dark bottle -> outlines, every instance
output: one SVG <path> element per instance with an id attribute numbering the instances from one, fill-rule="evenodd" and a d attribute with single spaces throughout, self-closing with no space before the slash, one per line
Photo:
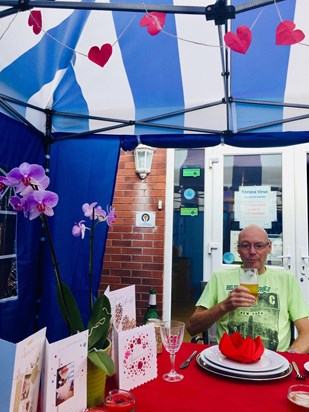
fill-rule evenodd
<path id="1" fill-rule="evenodd" d="M 149 292 L 149 302 L 147 310 L 144 317 L 144 324 L 146 324 L 149 319 L 158 319 L 159 317 L 156 306 L 156 291 L 155 289 L 151 289 Z"/>

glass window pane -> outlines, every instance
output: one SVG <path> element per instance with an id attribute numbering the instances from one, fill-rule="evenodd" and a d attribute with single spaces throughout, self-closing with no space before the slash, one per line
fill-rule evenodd
<path id="1" fill-rule="evenodd" d="M 224 173 L 223 238 L 223 263 L 229 264 L 234 263 L 239 263 L 240 259 L 236 248 L 237 237 L 240 230 L 248 225 L 253 223 L 264 227 L 273 243 L 273 251 L 268 257 L 267 265 L 282 265 L 282 252 L 283 248 L 282 239 L 282 159 L 280 154 L 259 154 L 257 155 L 230 155 L 224 157 Z"/>
<path id="2" fill-rule="evenodd" d="M 201 287 L 201 282 L 203 278 L 203 237 L 204 215 L 204 171 L 205 153 L 204 149 L 175 149 L 174 198 L 173 237 L 172 284 L 172 317 L 175 319 L 180 317 L 179 309 L 183 315 L 182 320 L 192 313 L 196 301 L 200 295 Z"/>

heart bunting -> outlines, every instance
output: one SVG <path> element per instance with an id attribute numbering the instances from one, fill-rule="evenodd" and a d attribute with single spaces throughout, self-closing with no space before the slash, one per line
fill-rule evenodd
<path id="1" fill-rule="evenodd" d="M 103 45 L 102 44 L 101 48 L 94 46 L 89 50 L 88 55 L 89 60 L 90 60 L 95 63 L 102 67 L 104 67 L 110 58 L 112 54 L 112 45 L 107 43 Z"/>
<path id="2" fill-rule="evenodd" d="M 159 34 L 162 29 L 164 26 L 166 17 L 166 13 L 156 12 L 151 12 L 151 13 L 144 15 L 142 19 L 140 21 L 140 26 L 143 26 L 142 27 L 146 26 L 147 28 L 148 33 L 153 36 Z"/>
<path id="3" fill-rule="evenodd" d="M 251 43 L 252 39 L 252 34 L 250 28 L 246 26 L 239 26 L 236 30 L 236 34 L 232 32 L 227 32 L 224 37 L 225 44 L 232 50 L 239 53 L 246 54 L 247 51 Z"/>
<path id="4" fill-rule="evenodd" d="M 305 37 L 304 33 L 300 30 L 294 30 L 296 26 L 295 23 L 289 20 L 285 20 L 278 25 L 276 31 L 276 45 L 293 45 L 298 43 L 302 41 Z"/>
<path id="5" fill-rule="evenodd" d="M 28 25 L 33 28 L 32 29 L 34 33 L 34 34 L 38 35 L 41 31 L 42 25 L 42 18 L 41 11 L 37 11 L 39 10 L 35 11 L 31 11 L 28 20 Z"/>

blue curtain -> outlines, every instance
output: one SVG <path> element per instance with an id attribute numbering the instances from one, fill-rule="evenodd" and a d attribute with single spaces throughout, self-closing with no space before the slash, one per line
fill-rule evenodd
<path id="1" fill-rule="evenodd" d="M 114 188 L 120 150 L 120 137 L 88 136 L 82 139 L 57 140 L 51 145 L 50 156 L 50 189 L 59 195 L 59 203 L 55 208 L 53 217 L 47 218 L 52 235 L 62 278 L 72 290 L 79 305 L 85 324 L 88 317 L 89 290 L 88 273 L 89 247 L 89 232 L 84 239 L 73 237 L 71 231 L 74 223 L 84 219 L 82 204 L 96 201 L 103 209 L 112 204 Z M 0 302 L 0 338 L 16 343 L 43 326 L 47 326 L 47 337 L 51 343 L 67 335 L 67 329 L 58 308 L 55 279 L 47 243 L 40 241 L 42 233 L 40 218 L 30 221 L 18 213 L 17 218 L 16 242 L 18 291 L 17 296 Z M 44 140 L 29 128 L 5 116 L 0 115 L 1 138 L 0 136 L 0 166 L 8 170 L 19 165 L 24 161 L 44 165 Z M 102 222 L 95 231 L 95 242 L 93 276 L 93 294 L 96 295 L 99 287 L 108 226 Z"/>

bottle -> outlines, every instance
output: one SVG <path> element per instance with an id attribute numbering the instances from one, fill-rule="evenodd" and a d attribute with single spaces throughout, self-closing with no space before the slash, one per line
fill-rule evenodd
<path id="1" fill-rule="evenodd" d="M 149 292 L 149 302 L 147 310 L 144 317 L 144 324 L 146 324 L 149 319 L 158 319 L 159 317 L 156 306 L 156 291 L 155 289 L 151 289 Z"/>

